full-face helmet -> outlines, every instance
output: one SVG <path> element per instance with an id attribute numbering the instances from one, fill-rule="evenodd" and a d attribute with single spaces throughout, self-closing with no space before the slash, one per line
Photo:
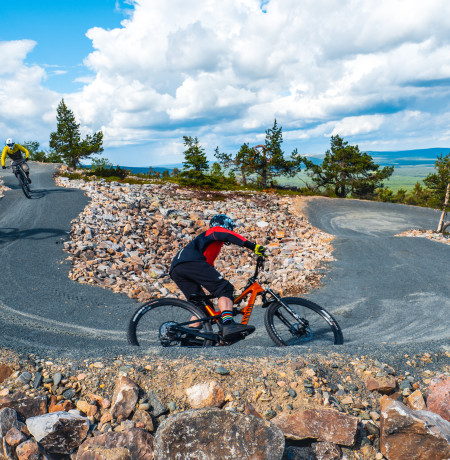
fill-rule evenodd
<path id="1" fill-rule="evenodd" d="M 210 227 L 219 226 L 231 231 L 235 228 L 236 224 L 233 220 L 233 219 L 223 214 L 217 214 L 219 215 L 215 215 L 211 218 L 210 223 L 209 222 Z"/>
<path id="2" fill-rule="evenodd" d="M 7 146 L 11 149 L 13 149 L 15 144 L 12 138 L 8 138 L 5 143 L 6 143 Z"/>

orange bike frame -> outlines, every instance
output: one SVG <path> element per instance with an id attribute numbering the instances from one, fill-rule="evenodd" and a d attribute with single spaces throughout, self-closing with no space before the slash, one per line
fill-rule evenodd
<path id="1" fill-rule="evenodd" d="M 264 289 L 260 286 L 258 282 L 255 282 L 242 292 L 239 296 L 234 299 L 234 304 L 238 304 L 245 298 L 250 295 L 247 305 L 237 311 L 243 315 L 242 324 L 248 324 L 253 308 L 256 298 L 260 293 L 264 292 Z M 207 305 L 206 308 L 209 314 L 212 316 L 220 315 L 220 312 L 215 311 L 213 308 Z"/>

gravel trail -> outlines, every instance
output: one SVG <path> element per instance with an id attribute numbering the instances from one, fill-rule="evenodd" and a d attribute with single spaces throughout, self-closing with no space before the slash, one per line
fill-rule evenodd
<path id="1" fill-rule="evenodd" d="M 440 213 L 435 210 L 410 206 L 354 200 L 322 199 L 311 199 L 306 209 L 306 214 L 311 224 L 326 232 L 337 236 L 333 243 L 335 261 L 330 263 L 321 288 L 310 295 L 315 301 L 325 306 L 338 317 L 346 338 L 346 347 L 361 346 L 371 350 L 377 347 L 421 349 L 448 350 L 450 342 L 450 275 L 446 269 L 450 254 L 450 246 L 423 238 L 400 237 L 394 236 L 409 229 L 434 229 L 437 225 Z"/>
<path id="2" fill-rule="evenodd" d="M 311 199 L 305 211 L 310 222 L 321 230 L 337 236 L 333 243 L 335 261 L 328 264 L 322 286 L 307 296 L 333 313 L 341 325 L 346 342 L 344 346 L 332 349 L 349 355 L 368 353 L 374 356 L 395 358 L 406 352 L 447 352 L 450 335 L 450 279 L 445 269 L 450 251 L 449 246 L 419 238 L 394 237 L 397 233 L 414 228 L 435 228 L 438 218 L 436 211 L 414 207 L 350 200 Z M 69 268 L 61 245 L 67 239 L 71 221 L 83 210 L 88 200 L 82 191 L 55 186 L 52 176 L 54 166 L 31 163 L 33 195 L 31 201 L 25 198 L 10 171 L 0 172 L 0 177 L 10 189 L 0 201 L 0 255 L 2 275 L 2 288 L 0 292 L 0 346 L 23 350 L 72 356 L 157 355 L 170 357 L 191 355 L 199 350 L 136 349 L 127 345 L 125 333 L 128 319 L 140 303 L 123 295 L 105 289 L 77 283 L 68 278 Z M 251 322 L 258 328 L 254 334 L 234 347 L 200 351 L 201 355 L 214 356 L 283 356 L 309 352 L 307 347 L 275 348 L 264 329 L 262 312 L 255 309 Z"/>

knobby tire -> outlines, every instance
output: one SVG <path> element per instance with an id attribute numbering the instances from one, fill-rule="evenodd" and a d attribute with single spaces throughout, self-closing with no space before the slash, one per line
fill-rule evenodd
<path id="1" fill-rule="evenodd" d="M 264 321 L 267 333 L 277 346 L 286 346 L 299 345 L 312 342 L 327 345 L 332 344 L 339 345 L 344 343 L 343 335 L 340 327 L 335 319 L 324 309 L 313 302 L 302 298 L 290 297 L 280 299 L 285 303 L 304 319 L 308 320 L 310 324 L 309 328 L 303 335 L 299 334 L 294 334 L 290 331 L 296 331 L 299 323 L 297 321 L 280 302 L 274 302 L 267 308 Z"/>
<path id="2" fill-rule="evenodd" d="M 144 304 L 136 310 L 128 325 L 127 337 L 129 345 L 140 346 L 162 346 L 159 337 L 159 329 L 162 324 L 172 321 L 176 323 L 182 323 L 190 321 L 192 316 L 202 319 L 207 317 L 205 313 L 198 307 L 188 302 L 174 298 L 165 298 L 151 301 Z M 208 322 L 204 322 L 202 332 L 212 332 L 212 325 Z M 205 346 L 211 346 L 211 341 L 205 341 Z"/>
<path id="3" fill-rule="evenodd" d="M 21 170 L 18 174 L 18 179 L 19 181 L 24 194 L 29 199 L 31 198 L 31 194 L 27 178 L 26 179 L 25 173 Z"/>

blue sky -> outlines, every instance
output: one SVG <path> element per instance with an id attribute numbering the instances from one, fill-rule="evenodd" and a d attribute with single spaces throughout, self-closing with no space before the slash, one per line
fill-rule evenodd
<path id="1" fill-rule="evenodd" d="M 108 29 L 119 27 L 126 14 L 126 5 L 122 5 L 114 0 L 21 0 L 14 2 L 3 1 L 1 9 L 2 25 L 0 29 L 0 41 L 30 39 L 37 43 L 33 51 L 29 53 L 26 60 L 28 64 L 44 65 L 48 73 L 48 79 L 43 85 L 58 92 L 70 92 L 79 87 L 83 84 L 74 80 L 87 75 L 87 70 L 83 63 L 84 58 L 92 51 L 92 43 L 85 35 L 88 29 L 96 26 Z"/>
<path id="2" fill-rule="evenodd" d="M 450 146 L 450 3 L 445 0 L 295 0 L 163 0 L 101 0 L 26 1 L 1 2 L 0 57 L 0 139 L 13 136 L 17 141 L 38 140 L 44 149 L 48 148 L 49 133 L 56 128 L 56 108 L 62 97 L 74 112 L 85 133 L 101 129 L 104 134 L 105 156 L 115 164 L 138 166 L 178 163 L 183 159 L 183 135 L 197 136 L 211 159 L 216 145 L 223 151 L 236 152 L 242 143 L 259 144 L 275 118 L 283 128 L 285 152 L 290 153 L 295 147 L 303 154 L 322 155 L 329 146 L 330 135 L 338 134 L 364 150 L 374 151 L 415 149 Z"/>

